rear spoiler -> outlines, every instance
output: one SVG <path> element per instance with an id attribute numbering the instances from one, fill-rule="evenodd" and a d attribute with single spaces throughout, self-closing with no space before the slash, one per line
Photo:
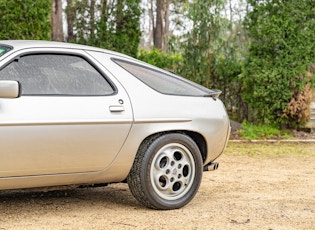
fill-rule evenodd
<path id="1" fill-rule="evenodd" d="M 211 90 L 209 93 L 204 95 L 204 97 L 211 97 L 215 99 L 219 98 L 219 97 L 222 92 L 223 91 L 217 90 Z"/>

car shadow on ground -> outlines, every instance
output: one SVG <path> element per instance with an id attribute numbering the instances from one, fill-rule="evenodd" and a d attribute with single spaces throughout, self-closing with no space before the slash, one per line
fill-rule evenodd
<path id="1" fill-rule="evenodd" d="M 79 188 L 66 190 L 62 190 L 43 192 L 36 192 L 25 190 L 14 190 L 0 191 L 0 202 L 1 206 L 6 213 L 10 212 L 14 213 L 16 209 L 26 212 L 30 212 L 35 210 L 48 209 L 59 209 L 73 211 L 80 211 L 82 207 L 94 209 L 98 207 L 102 208 L 106 207 L 113 208 L 121 208 L 146 209 L 146 208 L 140 205 L 133 197 L 126 184 L 115 184 L 104 187 L 94 188 Z"/>

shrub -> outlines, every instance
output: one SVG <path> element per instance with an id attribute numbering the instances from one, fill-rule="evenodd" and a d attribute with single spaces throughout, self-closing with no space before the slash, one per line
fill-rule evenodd
<path id="1" fill-rule="evenodd" d="M 247 14 L 245 22 L 251 41 L 249 51 L 249 55 L 246 62 L 242 81 L 244 91 L 242 96 L 249 106 L 251 110 L 251 120 L 257 124 L 271 124 L 279 126 L 298 126 L 303 125 L 309 116 L 310 100 L 310 90 L 314 85 L 313 71 L 306 72 L 310 66 L 315 62 L 315 45 L 313 37 L 315 32 L 315 3 L 313 0 L 293 1 L 271 0 L 262 1 L 247 0 L 253 7 L 252 11 Z"/>
<path id="2" fill-rule="evenodd" d="M 138 59 L 163 69 L 166 69 L 173 72 L 178 72 L 182 62 L 182 56 L 179 54 L 173 54 L 165 53 L 160 50 L 153 47 L 150 51 L 144 50 L 146 49 L 141 49 L 138 55 Z"/>
<path id="3" fill-rule="evenodd" d="M 287 122 L 287 126 L 290 128 L 296 128 L 299 124 L 303 124 L 307 123 L 310 119 L 310 105 L 312 101 L 313 97 L 313 92 L 310 86 L 310 84 L 306 84 L 304 88 L 301 92 L 295 92 L 292 97 L 286 108 L 284 110 L 282 116 Z"/>

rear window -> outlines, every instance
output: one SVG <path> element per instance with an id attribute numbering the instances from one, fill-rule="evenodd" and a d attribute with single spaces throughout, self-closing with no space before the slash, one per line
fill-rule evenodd
<path id="1" fill-rule="evenodd" d="M 1 45 L 0 46 L 0 56 L 1 56 L 12 49 L 12 48 L 7 46 Z"/>
<path id="2" fill-rule="evenodd" d="M 190 81 L 184 78 L 171 73 L 169 73 L 137 64 L 117 59 L 112 60 L 129 72 L 144 83 L 155 90 L 161 93 L 166 94 L 184 96 L 205 96 L 205 94 L 211 93 L 211 90 Z"/>

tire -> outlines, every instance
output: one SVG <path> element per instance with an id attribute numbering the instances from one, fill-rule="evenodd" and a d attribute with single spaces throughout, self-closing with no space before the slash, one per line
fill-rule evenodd
<path id="1" fill-rule="evenodd" d="M 192 200 L 199 188 L 201 182 L 203 170 L 202 169 L 202 160 L 200 151 L 197 145 L 189 136 L 179 133 L 172 133 L 152 137 L 144 142 L 139 149 L 132 167 L 127 179 L 128 185 L 133 196 L 142 204 L 149 208 L 163 210 L 165 210 L 181 208 Z"/>

